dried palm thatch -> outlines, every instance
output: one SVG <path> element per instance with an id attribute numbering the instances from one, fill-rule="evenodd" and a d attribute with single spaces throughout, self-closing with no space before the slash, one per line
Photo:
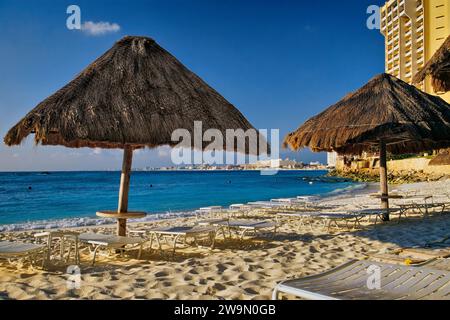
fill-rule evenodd
<path id="1" fill-rule="evenodd" d="M 28 134 L 35 133 L 35 144 L 50 145 L 62 145 L 68 147 L 124 148 L 128 145 L 134 149 L 146 147 L 152 148 L 163 145 L 175 145 L 170 136 L 175 129 L 185 128 L 190 132 L 194 132 L 194 121 L 201 121 L 204 131 L 211 128 L 224 132 L 228 129 L 241 129 L 245 131 L 254 128 L 238 110 L 201 79 L 185 67 L 179 61 L 150 38 L 127 36 L 120 40 L 109 50 L 90 65 L 73 80 L 61 89 L 43 101 L 14 126 L 5 136 L 4 141 L 8 146 L 19 145 Z M 233 150 L 248 153 L 249 147 L 244 150 Z"/>
<path id="2" fill-rule="evenodd" d="M 387 145 L 387 151 L 394 154 L 411 153 L 434 149 L 443 148 L 450 146 L 450 105 L 440 98 L 424 93 L 399 79 L 387 74 L 381 74 L 357 91 L 347 96 L 342 100 L 325 111 L 309 120 L 296 131 L 288 135 L 285 139 L 284 144 L 296 150 L 306 147 L 318 152 L 323 151 L 335 151 L 341 154 L 359 154 L 364 151 L 373 151 L 377 149 L 380 140 L 384 140 Z"/>
<path id="3" fill-rule="evenodd" d="M 418 152 L 422 150 L 444 148 L 450 146 L 450 105 L 440 98 L 424 93 L 399 79 L 387 74 L 382 74 L 377 76 L 360 89 L 346 97 L 320 114 L 310 119 L 296 131 L 288 135 L 283 143 L 296 150 L 306 147 L 310 148 L 314 151 L 335 151 L 342 154 L 356 154 L 365 151 L 371 152 L 378 149 L 380 156 L 380 184 L 382 208 L 386 210 L 382 220 L 389 221 L 389 198 L 386 155 L 388 151 L 395 154 Z"/>
<path id="4" fill-rule="evenodd" d="M 136 214 L 125 215 L 128 211 L 128 197 L 133 150 L 146 147 L 152 148 L 163 145 L 175 146 L 179 141 L 172 141 L 172 134 L 177 129 L 185 129 L 184 134 L 181 138 L 184 147 L 203 149 L 211 142 L 201 141 L 200 145 L 192 135 L 202 135 L 207 129 L 215 129 L 210 135 L 218 139 L 218 132 L 227 137 L 227 130 L 234 130 L 234 144 L 228 143 L 224 138 L 222 143 L 214 141 L 214 149 L 222 149 L 244 153 L 255 153 L 268 151 L 266 140 L 256 132 L 251 125 L 238 110 L 213 89 L 150 38 L 129 36 L 120 40 L 109 50 L 90 65 L 71 82 L 39 104 L 11 129 L 4 138 L 4 142 L 9 146 L 20 144 L 28 135 L 35 133 L 35 144 L 50 145 L 62 145 L 67 147 L 124 148 L 124 153 L 117 214 L 106 213 L 109 217 L 118 219 L 117 232 L 120 237 L 126 235 L 126 219 Z M 255 139 L 246 139 L 246 132 L 251 129 Z M 197 134 L 195 122 L 200 122 L 202 127 Z M 191 142 L 183 140 L 191 138 Z"/>
<path id="5" fill-rule="evenodd" d="M 432 76 L 432 85 L 436 93 L 444 93 L 450 90 L 450 35 L 444 43 L 440 48 L 420 71 L 418 72 L 414 78 L 414 83 L 418 83 L 424 80 L 428 76 Z"/>

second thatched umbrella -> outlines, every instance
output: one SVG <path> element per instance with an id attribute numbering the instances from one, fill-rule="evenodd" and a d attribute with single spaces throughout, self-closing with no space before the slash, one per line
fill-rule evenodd
<path id="1" fill-rule="evenodd" d="M 427 76 L 431 76 L 433 88 L 436 93 L 444 93 L 450 91 L 450 37 L 449 35 L 444 43 L 427 63 L 416 75 L 414 78 L 414 83 L 419 83 L 422 81 L 424 81 Z"/>
<path id="2" fill-rule="evenodd" d="M 296 150 L 307 147 L 316 152 L 335 151 L 341 154 L 358 154 L 364 151 L 374 151 L 378 149 L 380 154 L 380 174 L 382 198 L 382 205 L 386 209 L 385 219 L 389 220 L 389 204 L 386 153 L 401 154 L 448 147 L 450 146 L 450 105 L 440 98 L 425 93 L 399 79 L 387 74 L 381 74 L 357 91 L 349 95 L 320 114 L 310 119 L 296 131 L 288 135 L 285 139 L 285 144 Z"/>
<path id="3" fill-rule="evenodd" d="M 202 122 L 203 130 L 212 129 L 219 130 L 224 136 L 227 129 L 241 129 L 245 131 L 254 128 L 238 110 L 213 89 L 150 38 L 128 36 L 119 41 L 109 50 L 90 65 L 71 82 L 39 104 L 11 129 L 3 139 L 7 146 L 19 145 L 29 134 L 35 133 L 35 144 L 50 145 L 60 145 L 73 148 L 87 147 L 96 148 L 115 148 L 124 149 L 124 155 L 117 212 L 103 214 L 118 219 L 118 235 L 126 235 L 126 218 L 142 216 L 128 212 L 128 194 L 133 150 L 147 147 L 152 148 L 165 145 L 173 146 L 177 143 L 172 140 L 172 133 L 177 129 L 184 129 L 194 133 L 194 122 Z M 229 151 L 248 152 L 250 149 L 240 150 L 234 149 Z M 222 149 L 226 149 L 225 141 Z M 196 146 L 201 148 L 205 145 Z"/>

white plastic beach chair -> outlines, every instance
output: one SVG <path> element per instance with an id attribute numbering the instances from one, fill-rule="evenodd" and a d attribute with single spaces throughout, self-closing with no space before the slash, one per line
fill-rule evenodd
<path id="1" fill-rule="evenodd" d="M 292 295 L 303 299 L 314 300 L 450 300 L 450 272 L 426 267 L 417 267 L 388 264 L 370 261 L 352 261 L 322 274 L 283 282 L 277 285 L 273 292 L 273 300 L 279 299 L 282 293 Z M 379 273 L 380 287 L 373 285 L 371 276 L 376 277 Z"/>
<path id="2" fill-rule="evenodd" d="M 221 206 L 211 206 L 209 207 L 203 207 L 197 210 L 197 211 L 206 213 L 217 212 L 221 212 L 225 209 Z"/>
<path id="3" fill-rule="evenodd" d="M 162 242 L 164 241 L 172 247 L 172 254 L 175 255 L 177 245 L 183 244 L 184 245 L 188 245 L 187 239 L 193 239 L 193 243 L 199 248 L 199 240 L 207 237 L 210 242 L 210 250 L 214 249 L 215 242 L 217 230 L 217 228 L 212 226 L 181 226 L 179 227 L 169 227 L 153 229 L 146 231 L 132 231 L 135 232 L 143 232 L 149 236 L 150 242 L 150 249 L 152 249 L 153 241 L 156 241 L 159 250 L 162 252 Z"/>
<path id="4" fill-rule="evenodd" d="M 313 222 L 315 221 L 319 222 L 320 227 L 328 232 L 330 232 L 333 227 L 340 229 L 345 228 L 351 230 L 350 225 L 352 225 L 354 230 L 357 227 L 362 227 L 361 222 L 367 215 L 365 214 L 357 214 L 356 212 L 352 213 L 342 211 L 338 212 L 283 212 L 277 213 L 277 221 L 280 221 L 280 218 L 294 218 L 298 219 L 299 225 L 299 231 L 305 227 L 309 227 L 311 231 L 314 231 L 314 226 Z M 343 226 L 339 224 L 339 223 L 343 223 Z"/>
<path id="5" fill-rule="evenodd" d="M 80 264 L 79 247 L 79 238 L 78 240 L 79 233 L 70 231 L 60 231 L 56 230 L 54 231 L 50 231 L 42 232 L 34 234 L 35 238 L 46 242 L 47 248 L 47 262 L 51 260 L 52 247 L 54 243 L 59 247 L 59 257 L 61 261 L 65 260 L 65 262 L 71 261 L 70 260 L 71 255 L 73 251 L 74 256 L 74 260 L 75 264 Z M 63 257 L 66 255 L 66 258 Z"/>
<path id="6" fill-rule="evenodd" d="M 109 251 L 114 250 L 123 253 L 127 251 L 134 250 L 138 249 L 137 259 L 140 259 L 142 252 L 143 245 L 146 241 L 145 239 L 136 237 L 124 237 L 120 236 L 99 234 L 84 233 L 79 235 L 79 240 L 80 242 L 88 245 L 87 249 L 88 248 L 93 257 L 92 260 L 92 265 L 94 265 L 99 250 L 104 250 Z"/>
<path id="7" fill-rule="evenodd" d="M 44 267 L 47 259 L 46 250 L 47 252 L 47 246 L 43 245 L 34 244 L 18 242 L 0 241 L 0 259 L 6 259 L 10 263 L 12 263 L 12 260 L 17 260 L 28 259 L 33 266 L 37 262 L 38 256 L 42 255 L 42 263 L 41 267 Z"/>
<path id="8" fill-rule="evenodd" d="M 261 213 L 267 214 L 271 214 L 276 213 L 282 210 L 301 210 L 305 209 L 305 205 L 303 203 L 299 204 L 295 204 L 294 202 L 286 202 L 287 200 L 285 199 L 286 201 L 264 201 L 250 202 L 246 205 L 248 205 L 254 210 Z M 272 199 L 275 200 L 277 199 Z"/>
<path id="9" fill-rule="evenodd" d="M 282 218 L 295 219 L 297 220 L 298 224 L 298 232 L 299 232 L 304 228 L 309 227 L 310 231 L 314 231 L 313 224 L 314 219 L 317 218 L 319 213 L 315 212 L 279 212 L 276 216 L 276 221 L 281 224 Z"/>
<path id="10" fill-rule="evenodd" d="M 237 232 L 238 236 L 241 240 L 245 238 L 246 235 L 251 234 L 258 236 L 262 235 L 267 232 L 272 237 L 274 237 L 277 231 L 278 225 L 276 222 L 269 221 L 255 220 L 229 220 L 231 221 L 217 223 L 217 225 L 228 229 L 231 238 L 231 231 L 233 230 Z M 225 238 L 225 232 L 224 235 Z"/>
<path id="11" fill-rule="evenodd" d="M 205 208 L 198 210 L 195 211 L 197 225 L 206 226 L 214 225 L 215 224 L 219 222 L 228 221 L 231 213 L 231 211 L 222 209 L 218 210 L 218 211 L 210 209 L 211 210 L 205 210 Z"/>

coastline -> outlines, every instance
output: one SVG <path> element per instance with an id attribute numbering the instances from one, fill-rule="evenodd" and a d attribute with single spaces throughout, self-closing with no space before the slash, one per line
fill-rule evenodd
<path id="1" fill-rule="evenodd" d="M 0 224 L 0 232 L 40 231 L 56 229 L 67 229 L 89 227 L 95 227 L 102 226 L 106 227 L 115 225 L 115 223 L 101 218 L 91 217 L 70 218 L 43 220 L 38 220 L 20 223 L 4 224 Z M 339 188 L 326 194 L 312 195 L 315 198 L 323 200 L 330 200 L 337 199 L 341 197 L 360 195 L 366 194 L 376 190 L 377 186 L 375 183 L 364 183 L 354 182 L 353 184 L 343 189 Z M 149 222 L 155 222 L 183 218 L 187 218 L 195 216 L 195 210 L 182 210 L 178 211 L 155 212 L 148 215 L 146 218 L 137 220 L 130 220 L 129 223 L 134 224 Z M 257 201 L 270 201 L 270 197 L 266 199 L 260 199 Z M 304 170 L 291 170 L 294 171 L 306 171 Z M 217 205 L 212 203 L 209 205 Z M 300 193 L 298 196 L 302 196 Z M 316 170 L 320 171 L 324 170 Z"/>
<path id="2" fill-rule="evenodd" d="M 200 299 L 251 300 L 269 299 L 275 285 L 284 280 L 320 273 L 354 259 L 366 259 L 375 254 L 392 252 L 400 248 L 419 246 L 447 237 L 450 229 L 450 217 L 437 214 L 425 219 L 415 216 L 385 224 L 367 225 L 361 230 L 327 232 L 315 227 L 312 231 L 308 228 L 299 229 L 298 221 L 290 219 L 281 222 L 279 232 L 273 239 L 261 238 L 242 240 L 217 240 L 215 249 L 193 248 L 182 249 L 173 257 L 169 254 L 145 251 L 140 261 L 133 256 L 119 257 L 100 257 L 98 262 L 93 268 L 87 256 L 83 254 L 81 264 L 81 289 L 68 290 L 66 286 L 66 266 L 55 265 L 48 272 L 26 267 L 18 269 L 7 264 L 0 264 L 0 291 L 4 299 L 172 299 L 196 300 Z M 338 204 L 350 210 L 358 205 L 379 202 L 368 195 L 370 187 L 357 194 L 351 193 L 321 200 L 322 204 Z M 431 195 L 450 188 L 450 180 L 438 182 L 403 185 L 398 188 L 405 191 L 416 191 Z M 195 223 L 195 217 L 184 217 L 174 219 L 132 224 L 134 229 L 187 225 Z M 0 240 L 17 240 L 33 243 L 35 231 L 1 232 Z M 69 228 L 81 232 L 114 233 L 114 225 Z"/>

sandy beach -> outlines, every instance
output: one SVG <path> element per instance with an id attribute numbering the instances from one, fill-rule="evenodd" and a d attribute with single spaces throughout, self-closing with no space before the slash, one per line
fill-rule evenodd
<path id="1" fill-rule="evenodd" d="M 450 216 L 435 214 L 424 219 L 418 216 L 375 226 L 366 225 L 362 230 L 325 232 L 319 228 L 299 230 L 297 221 L 288 219 L 281 222 L 278 234 L 272 239 L 223 240 L 220 236 L 215 249 L 195 248 L 181 249 L 174 256 L 146 250 L 141 260 L 137 260 L 133 254 L 123 257 L 101 257 L 93 268 L 88 255 L 82 255 L 81 272 L 81 285 L 79 289 L 67 289 L 66 265 L 55 264 L 46 270 L 39 270 L 26 264 L 19 268 L 2 260 L 0 267 L 0 299 L 207 299 L 270 299 L 273 288 L 280 281 L 322 272 L 353 259 L 365 259 L 375 254 L 385 253 L 404 247 L 419 246 L 448 237 L 450 228 Z M 349 194 L 323 200 L 323 204 L 339 204 L 348 209 L 364 204 L 377 204 L 377 200 L 370 197 L 366 189 L 356 194 Z M 392 189 L 410 192 L 416 190 L 422 195 L 440 194 L 450 189 L 450 180 L 434 182 L 403 185 Z M 195 217 L 173 219 L 133 225 L 133 229 L 148 228 L 159 226 L 195 224 Z M 1 233 L 0 240 L 20 240 L 28 242 L 34 241 L 33 235 L 36 231 Z M 114 225 L 74 229 L 81 232 L 115 233 Z"/>

